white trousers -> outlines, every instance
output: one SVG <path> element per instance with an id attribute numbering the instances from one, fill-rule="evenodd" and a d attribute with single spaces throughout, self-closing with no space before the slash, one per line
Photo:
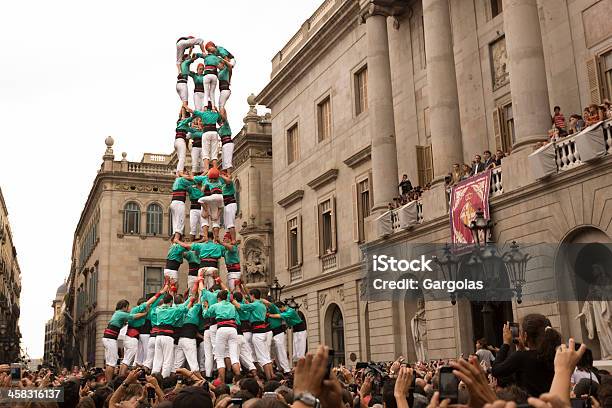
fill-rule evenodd
<path id="1" fill-rule="evenodd" d="M 149 369 L 152 369 L 153 365 L 153 362 L 155 354 L 156 336 L 154 337 L 149 337 L 149 338 L 146 349 L 146 356 L 143 365 Z"/>
<path id="2" fill-rule="evenodd" d="M 185 202 L 180 201 L 176 200 L 172 200 L 170 207 L 172 223 L 172 229 L 173 233 L 179 233 L 182 235 L 184 232 Z"/>
<path id="3" fill-rule="evenodd" d="M 252 342 L 255 354 L 256 360 L 261 366 L 271 363 L 270 350 L 272 339 L 272 332 L 269 331 L 264 333 L 252 333 Z"/>
<path id="4" fill-rule="evenodd" d="M 179 64 L 182 62 L 182 58 L 184 53 L 186 49 L 193 47 L 196 45 L 201 45 L 204 41 L 200 38 L 191 38 L 189 39 L 185 39 L 181 40 L 176 43 L 177 51 L 177 62 L 175 63 Z"/>
<path id="5" fill-rule="evenodd" d="M 215 353 L 217 367 L 225 367 L 224 358 L 228 353 L 232 365 L 239 363 L 238 337 L 236 328 L 232 327 L 219 327 L 216 332 Z"/>
<path id="6" fill-rule="evenodd" d="M 200 268 L 198 272 L 198 276 L 203 277 L 204 277 L 204 285 L 207 289 L 211 289 L 214 285 L 214 280 L 213 275 L 218 274 L 218 268 L 212 267 L 202 267 L 204 268 Z M 216 324 L 215 326 L 215 331 L 216 329 Z"/>
<path id="7" fill-rule="evenodd" d="M 284 373 L 288 373 L 292 370 L 288 360 L 286 346 L 286 335 L 284 332 L 273 336 L 273 343 L 276 357 L 276 361 L 278 365 L 283 371 Z"/>
<path id="8" fill-rule="evenodd" d="M 239 355 L 239 360 L 241 367 L 245 367 L 247 370 L 251 371 L 256 369 L 255 364 L 254 366 L 251 350 L 243 334 L 238 334 L 237 337 L 238 341 Z"/>
<path id="9" fill-rule="evenodd" d="M 178 95 L 182 102 L 187 102 L 188 100 L 188 86 L 187 82 L 177 82 L 176 86 L 176 90 Z"/>
<path id="10" fill-rule="evenodd" d="M 227 280 L 228 288 L 229 288 L 231 292 L 233 292 L 236 286 L 236 280 L 239 280 L 241 277 L 241 272 L 228 272 L 227 275 Z"/>
<path id="11" fill-rule="evenodd" d="M 149 334 L 141 334 L 139 335 L 138 344 L 138 349 L 135 362 L 136 365 L 143 365 L 143 364 L 146 359 L 148 344 L 150 336 Z"/>
<path id="12" fill-rule="evenodd" d="M 190 225 L 190 234 L 195 237 L 199 236 L 201 233 L 202 228 L 201 217 L 201 208 L 197 208 L 199 209 L 190 209 L 189 217 Z"/>
<path id="13" fill-rule="evenodd" d="M 201 370 L 205 368 L 205 361 L 206 363 L 205 354 L 205 345 L 204 341 L 201 341 L 198 347 L 198 361 L 200 369 Z"/>
<path id="14" fill-rule="evenodd" d="M 205 92 L 201 92 L 197 91 L 199 92 L 194 92 L 194 102 L 195 110 L 199 111 L 203 111 L 203 109 L 206 105 L 206 96 Z"/>
<path id="15" fill-rule="evenodd" d="M 155 338 L 155 353 L 153 361 L 152 373 L 161 373 L 162 377 L 166 378 L 170 375 L 173 365 L 172 363 L 174 355 L 174 341 L 173 337 L 164 335 L 157 335 Z"/>
<path id="16" fill-rule="evenodd" d="M 224 108 L 227 102 L 227 101 L 231 95 L 231 90 L 222 90 L 220 91 L 219 104 L 219 109 Z"/>
<path id="17" fill-rule="evenodd" d="M 210 326 L 210 328 L 204 332 L 204 338 L 203 342 L 204 346 L 204 353 L 205 363 L 204 365 L 206 377 L 211 377 L 214 366 L 216 352 L 215 350 L 216 340 L 217 324 Z"/>
<path id="18" fill-rule="evenodd" d="M 164 269 L 164 277 L 165 277 L 174 282 L 178 282 L 178 271 L 169 269 Z"/>
<path id="19" fill-rule="evenodd" d="M 202 138 L 202 159 L 217 160 L 218 158 L 218 135 L 216 131 L 208 131 L 203 133 Z"/>
<path id="20" fill-rule="evenodd" d="M 217 75 L 213 74 L 208 74 L 204 76 L 204 84 L 205 96 L 204 98 L 205 106 L 207 106 L 209 102 L 214 106 L 216 101 L 216 89 L 218 80 Z"/>
<path id="21" fill-rule="evenodd" d="M 104 347 L 105 353 L 105 362 L 107 366 L 115 367 L 117 364 L 118 359 L 119 361 L 117 340 L 115 339 L 103 338 L 102 341 Z"/>
<path id="22" fill-rule="evenodd" d="M 193 145 L 191 149 L 192 167 L 192 172 L 193 174 L 200 173 L 202 170 L 203 165 L 202 160 L 202 148 L 200 147 L 193 147 Z"/>
<path id="23" fill-rule="evenodd" d="M 124 357 L 121 364 L 131 367 L 135 360 L 138 349 L 138 338 L 131 337 L 126 335 L 123 341 L 124 351 Z"/>
<path id="24" fill-rule="evenodd" d="M 245 347 L 247 347 L 251 356 L 252 361 L 255 362 L 257 361 L 254 351 L 252 341 L 252 337 L 253 333 L 251 332 L 244 332 L 243 335 L 245 342 Z"/>
<path id="25" fill-rule="evenodd" d="M 219 210 L 223 208 L 223 198 L 222 194 L 211 194 L 213 195 L 203 197 L 198 200 L 201 203 L 207 204 L 209 213 L 213 228 L 220 228 L 219 219 Z"/>
<path id="26" fill-rule="evenodd" d="M 186 151 L 187 147 L 186 146 L 186 142 L 184 138 L 176 138 L 174 144 L 175 149 L 177 153 L 178 163 L 177 162 L 177 167 L 176 169 L 177 173 L 184 170 L 185 166 Z"/>
<path id="27" fill-rule="evenodd" d="M 231 203 L 224 206 L 224 223 L 225 229 L 235 228 L 235 221 L 237 210 L 237 203 Z"/>
<path id="28" fill-rule="evenodd" d="M 222 146 L 222 169 L 228 169 L 233 167 L 233 159 L 234 143 L 227 143 L 223 145 Z"/>
<path id="29" fill-rule="evenodd" d="M 293 332 L 293 360 L 297 360 L 305 356 L 306 352 L 307 336 L 307 330 L 297 332 Z"/>
<path id="30" fill-rule="evenodd" d="M 186 360 L 190 371 L 199 371 L 198 354 L 198 350 L 196 344 L 196 340 L 188 338 L 180 337 L 175 351 L 173 372 L 176 372 L 177 369 L 182 367 Z"/>

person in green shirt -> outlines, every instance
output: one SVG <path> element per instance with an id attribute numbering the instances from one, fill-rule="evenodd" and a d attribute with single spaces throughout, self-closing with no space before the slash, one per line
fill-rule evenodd
<path id="1" fill-rule="evenodd" d="M 186 251 L 186 249 L 180 245 L 172 242 L 168 250 L 166 261 L 166 265 L 164 271 L 164 276 L 167 280 L 170 286 L 170 292 L 174 294 L 178 289 L 178 271 L 184 259 L 183 255 Z"/>
<path id="2" fill-rule="evenodd" d="M 282 369 L 284 373 L 288 373 L 292 370 L 288 360 L 288 356 L 286 348 L 286 327 L 283 323 L 283 321 L 280 317 L 276 318 L 270 316 L 278 316 L 280 313 L 279 306 L 283 306 L 281 301 L 276 304 L 262 298 L 262 301 L 267 307 L 268 311 L 266 315 L 267 319 L 272 330 L 272 344 L 274 347 L 277 365 Z"/>
<path id="3" fill-rule="evenodd" d="M 188 107 L 188 81 L 190 70 L 190 66 L 195 59 L 193 54 L 184 54 L 181 61 L 177 78 L 176 90 L 182 103 L 182 109 Z"/>
<path id="4" fill-rule="evenodd" d="M 187 146 L 187 136 L 193 117 L 184 107 L 181 110 L 179 118 L 177 121 L 175 132 L 175 139 L 174 146 L 177 153 L 177 159 L 178 157 L 176 173 L 177 177 L 181 177 L 184 173 L 185 169 L 185 162 Z"/>
<path id="5" fill-rule="evenodd" d="M 204 196 L 198 200 L 203 204 L 202 217 L 204 237 L 205 235 L 206 237 L 209 229 L 209 224 L 212 223 L 214 240 L 219 242 L 219 233 L 220 225 L 219 221 L 220 217 L 220 212 L 223 207 L 223 186 L 231 181 L 231 178 L 225 174 L 221 174 L 216 167 L 212 167 L 208 172 L 207 176 L 201 178 L 202 184 L 204 188 Z M 194 180 L 200 180 L 199 176 L 198 178 Z"/>
<path id="6" fill-rule="evenodd" d="M 185 50 L 187 50 L 187 55 L 191 54 L 194 46 L 198 45 L 202 52 L 206 52 L 206 47 L 203 40 L 200 38 L 196 38 L 192 36 L 184 36 L 179 38 L 176 42 L 176 50 L 177 54 L 176 59 L 176 64 L 179 75 L 181 72 L 181 63 L 184 58 Z"/>
<path id="7" fill-rule="evenodd" d="M 217 330 L 216 317 L 212 314 L 213 310 L 209 308 L 217 302 L 217 296 L 221 289 L 220 285 L 215 285 L 209 290 L 206 289 L 202 280 L 198 282 L 200 294 L 200 301 L 202 305 L 202 316 L 204 323 L 203 341 L 200 347 L 203 349 L 204 359 L 204 369 L 206 378 L 211 378 L 213 370 L 215 357 L 216 334 Z"/>
<path id="8" fill-rule="evenodd" d="M 198 241 L 201 239 L 202 227 L 201 217 L 202 205 L 198 200 L 204 196 L 204 194 L 201 189 L 201 184 L 197 182 L 194 177 L 194 181 L 197 184 L 192 186 L 187 190 L 190 202 L 190 209 L 189 216 L 191 241 Z M 191 287 L 191 283 L 189 286 Z"/>
<path id="9" fill-rule="evenodd" d="M 200 63 L 197 66 L 196 72 L 189 71 L 189 75 L 192 79 L 194 83 L 194 105 L 196 110 L 202 111 L 206 105 L 205 86 L 204 82 L 205 80 L 205 76 L 204 72 L 205 68 L 204 64 Z M 196 56 L 200 57 L 201 54 L 197 54 Z"/>
<path id="10" fill-rule="evenodd" d="M 209 107 L 209 109 L 217 110 L 216 90 L 218 79 L 218 70 L 221 69 L 221 58 L 220 58 L 214 54 L 209 53 L 204 56 L 204 88 L 205 92 L 204 105 Z"/>
<path id="11" fill-rule="evenodd" d="M 187 139 L 192 140 L 191 150 L 191 154 L 192 164 L 191 170 L 194 176 L 201 174 L 203 169 L 202 164 L 202 145 L 203 127 L 202 122 L 200 117 L 193 116 L 195 117 L 191 124 L 188 128 Z"/>
<path id="12" fill-rule="evenodd" d="M 240 375 L 240 369 L 237 328 L 239 321 L 238 314 L 236 308 L 228 299 L 229 292 L 226 290 L 221 290 L 217 295 L 217 303 L 209 306 L 210 314 L 215 316 L 217 324 L 217 329 L 214 350 L 217 364 L 219 380 L 225 381 L 225 356 L 229 354 L 230 361 L 232 370 L 235 376 Z"/>
<path id="13" fill-rule="evenodd" d="M 220 92 L 219 101 L 219 108 L 222 113 L 225 109 L 225 106 L 228 100 L 231 95 L 230 84 L 230 80 L 233 67 L 230 63 L 224 60 L 220 60 L 220 69 L 218 73 L 219 87 Z"/>
<path id="14" fill-rule="evenodd" d="M 225 264 L 227 272 L 227 282 L 228 288 L 232 291 L 240 285 L 241 271 L 238 242 L 232 244 L 232 239 L 231 234 L 229 231 L 224 234 L 223 241 L 226 249 L 224 255 Z"/>
<path id="15" fill-rule="evenodd" d="M 222 150 L 222 170 L 230 174 L 233 168 L 233 159 L 234 143 L 232 137 L 232 132 L 226 115 L 223 115 L 221 125 L 218 130 L 218 134 L 221 140 Z"/>
<path id="16" fill-rule="evenodd" d="M 194 372 L 199 371 L 198 354 L 196 343 L 196 337 L 198 332 L 198 328 L 202 319 L 202 306 L 200 302 L 195 302 L 191 308 L 190 307 L 180 323 L 180 327 L 177 334 L 179 339 L 175 348 L 174 364 L 172 372 L 176 372 L 178 368 L 182 367 L 185 361 L 188 363 L 190 371 Z M 194 299 L 198 299 L 197 290 Z"/>
<path id="17" fill-rule="evenodd" d="M 293 345 L 293 360 L 297 360 L 305 356 L 306 350 L 306 342 L 307 338 L 306 323 L 304 319 L 297 310 L 290 307 L 287 304 L 283 303 L 279 307 L 280 313 L 276 314 L 270 313 L 268 317 L 272 319 L 282 319 L 288 327 L 292 329 Z"/>
<path id="18" fill-rule="evenodd" d="M 203 111 L 195 110 L 192 114 L 200 119 L 203 127 L 202 142 L 202 155 L 204 167 L 204 172 L 208 171 L 210 163 L 212 162 L 213 167 L 217 167 L 219 149 L 217 125 L 222 122 L 223 116 L 218 112 L 210 107 L 206 107 Z"/>
<path id="19" fill-rule="evenodd" d="M 204 278 L 204 284 L 206 288 L 210 288 L 213 286 L 215 278 L 218 277 L 219 263 L 219 259 L 225 255 L 225 251 L 232 246 L 225 244 L 220 244 L 210 239 L 210 235 L 207 241 L 203 242 L 197 242 L 188 244 L 178 240 L 173 241 L 188 251 L 193 251 L 200 257 L 200 265 L 201 267 L 197 275 Z"/>
<path id="20" fill-rule="evenodd" d="M 197 253 L 193 250 L 187 251 L 187 250 L 183 253 L 183 257 L 187 260 L 189 266 L 188 277 L 188 289 L 193 293 L 197 293 L 198 287 L 193 285 L 197 284 L 199 269 L 201 268 L 200 259 Z"/>
<path id="21" fill-rule="evenodd" d="M 235 220 L 238 209 L 238 205 L 236 197 L 235 185 L 228 172 L 224 174 L 227 175 L 228 179 L 222 188 L 223 201 L 224 205 L 224 229 L 229 232 L 231 237 L 231 243 L 236 243 L 236 237 Z M 224 175 L 223 171 L 221 175 Z"/>
<path id="22" fill-rule="evenodd" d="M 185 176 L 176 178 L 172 187 L 172 200 L 170 205 L 170 209 L 172 222 L 172 228 L 173 234 L 176 239 L 180 238 L 184 234 L 185 203 L 187 194 L 187 190 L 193 183 L 193 179 L 186 175 Z"/>
<path id="23" fill-rule="evenodd" d="M 251 316 L 250 311 L 244 308 L 236 308 L 237 316 L 238 314 L 239 324 L 237 328 L 239 360 L 241 365 L 251 372 L 251 373 L 255 378 L 257 371 L 253 361 L 253 351 L 250 343 L 251 329 L 251 325 L 250 320 Z M 247 303 L 244 298 L 243 292 L 235 291 L 233 294 L 233 300 L 242 306 Z M 249 341 L 247 341 L 247 336 L 249 337 Z"/>

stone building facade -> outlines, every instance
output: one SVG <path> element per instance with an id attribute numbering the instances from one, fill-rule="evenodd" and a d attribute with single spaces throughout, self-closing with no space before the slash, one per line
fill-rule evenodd
<path id="1" fill-rule="evenodd" d="M 470 163 L 474 154 L 497 149 L 511 153 L 494 173 L 490 202 L 496 242 L 594 243 L 611 241 L 612 145 L 609 123 L 605 131 L 607 155 L 594 163 L 581 163 L 572 138 L 556 145 L 557 172 L 546 180 L 536 180 L 525 163 L 536 142 L 547 139 L 553 105 L 560 105 L 565 114 L 582 113 L 582 107 L 612 97 L 612 31 L 605 18 L 612 12 L 609 0 L 554 1 L 550 0 L 326 0 L 273 58 L 271 80 L 257 96 L 256 102 L 271 109 L 274 252 L 274 273 L 285 287 L 284 295 L 295 297 L 309 324 L 309 348 L 324 342 L 336 349 L 337 359 L 352 365 L 355 361 L 392 359 L 401 354 L 415 357 L 410 323 L 418 308 L 414 302 L 369 302 L 362 299 L 360 245 L 381 243 L 448 242 L 450 233 L 444 177 L 455 163 Z M 463 300 L 452 306 L 449 302 L 427 302 L 425 306 L 427 358 L 452 358 L 472 352 L 474 339 L 481 334 L 482 319 L 490 310 Z M 546 314 L 557 328 L 591 346 L 599 359 L 598 339 L 589 340 L 580 321 L 574 319 L 581 305 L 577 302 L 512 302 L 494 306 L 497 322 L 518 319 L 532 311 Z M 422 196 L 422 222 L 409 230 L 397 228 L 385 239 L 377 235 L 374 221 L 398 194 L 398 179 L 406 173 L 414 185 L 432 185 Z"/>
<path id="2" fill-rule="evenodd" d="M 17 252 L 13 243 L 13 239 L 10 225 L 8 217 L 8 211 L 4 197 L 0 188 L 0 361 L 7 362 L 15 362 L 20 355 L 20 348 L 21 334 L 19 328 L 20 304 L 21 282 L 21 274 L 19 264 L 17 258 Z"/>
<path id="3" fill-rule="evenodd" d="M 43 363 L 51 367 L 57 367 L 62 365 L 62 351 L 65 343 L 64 332 L 65 316 L 64 318 L 66 291 L 66 284 L 65 282 L 57 288 L 55 299 L 52 302 L 51 306 L 53 310 L 53 316 L 45 323 L 45 337 L 44 346 Z"/>

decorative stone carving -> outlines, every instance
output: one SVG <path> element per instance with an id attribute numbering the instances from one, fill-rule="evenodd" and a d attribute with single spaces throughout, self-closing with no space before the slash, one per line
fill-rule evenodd
<path id="1" fill-rule="evenodd" d="M 263 244 L 259 239 L 251 239 L 246 242 L 244 251 L 245 255 L 245 267 L 246 283 L 258 283 L 265 282 L 267 277 L 266 268 L 266 260 L 265 260 Z"/>
<path id="2" fill-rule="evenodd" d="M 345 297 L 344 296 L 344 291 L 342 287 L 340 287 L 339 289 L 338 287 L 337 294 L 338 299 L 340 302 L 344 302 Z"/>
<path id="3" fill-rule="evenodd" d="M 490 50 L 492 71 L 493 89 L 494 91 L 505 85 L 509 82 L 508 59 L 506 48 L 506 42 L 505 37 L 501 37 L 494 42 L 490 44 Z"/>
<path id="4" fill-rule="evenodd" d="M 367 1 L 362 1 L 359 21 L 363 24 L 368 17 L 376 15 L 381 15 L 388 18 L 390 16 L 394 18 L 393 24 L 395 29 L 399 29 L 399 19 L 396 17 L 402 14 L 407 10 L 411 13 L 411 9 L 407 6 L 407 2 L 399 0 L 365 0 Z"/>
<path id="5" fill-rule="evenodd" d="M 117 183 L 113 185 L 114 190 L 123 191 L 131 191 L 142 192 L 157 193 L 170 194 L 172 190 L 170 187 L 164 187 L 156 185 L 147 185 L 127 183 Z"/>
<path id="6" fill-rule="evenodd" d="M 323 293 L 319 294 L 319 302 L 320 306 L 323 306 L 325 304 L 327 296 L 327 293 Z"/>
<path id="7" fill-rule="evenodd" d="M 245 149 L 233 157 L 233 164 L 236 168 L 241 166 L 249 157 L 249 153 L 248 149 Z"/>

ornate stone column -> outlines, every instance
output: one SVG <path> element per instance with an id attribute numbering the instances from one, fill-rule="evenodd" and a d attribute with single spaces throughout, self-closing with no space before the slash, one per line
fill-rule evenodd
<path id="1" fill-rule="evenodd" d="M 372 144 L 371 152 L 372 170 L 374 180 L 373 187 L 374 206 L 372 212 L 376 213 L 386 209 L 388 204 L 398 195 L 397 182 L 398 174 L 392 89 L 387 28 L 387 17 L 393 15 L 399 11 L 393 7 L 395 2 L 387 0 L 361 0 L 361 18 L 365 21 L 367 36 L 368 101 L 369 121 Z"/>
<path id="2" fill-rule="evenodd" d="M 516 140 L 513 146 L 514 151 L 522 149 L 529 145 L 546 138 L 551 120 L 542 40 L 536 0 L 503 0 L 503 7 L 504 27 L 508 59 L 510 83 Z"/>
<path id="3" fill-rule="evenodd" d="M 434 175 L 434 184 L 443 183 L 445 175 L 449 173 L 453 163 L 463 163 L 463 155 L 458 95 L 452 37 L 449 5 L 448 0 L 423 0 L 423 19 L 426 57 L 427 83 Z"/>
<path id="4" fill-rule="evenodd" d="M 551 125 L 551 120 L 543 48 L 537 4 L 537 0 L 503 0 L 504 28 L 508 58 L 510 83 L 516 140 L 513 145 L 512 154 L 504 159 L 502 165 L 502 170 L 505 192 L 519 189 L 535 181 L 527 162 L 527 157 L 532 151 L 533 143 L 547 139 L 547 131 Z"/>
<path id="5" fill-rule="evenodd" d="M 427 82 L 434 177 L 431 188 L 423 197 L 424 220 L 431 220 L 447 214 L 448 204 L 444 182 L 444 176 L 449 173 L 453 163 L 464 163 L 463 154 L 458 93 L 457 87 L 449 5 L 448 0 L 423 0 L 423 18 L 426 58 Z"/>

